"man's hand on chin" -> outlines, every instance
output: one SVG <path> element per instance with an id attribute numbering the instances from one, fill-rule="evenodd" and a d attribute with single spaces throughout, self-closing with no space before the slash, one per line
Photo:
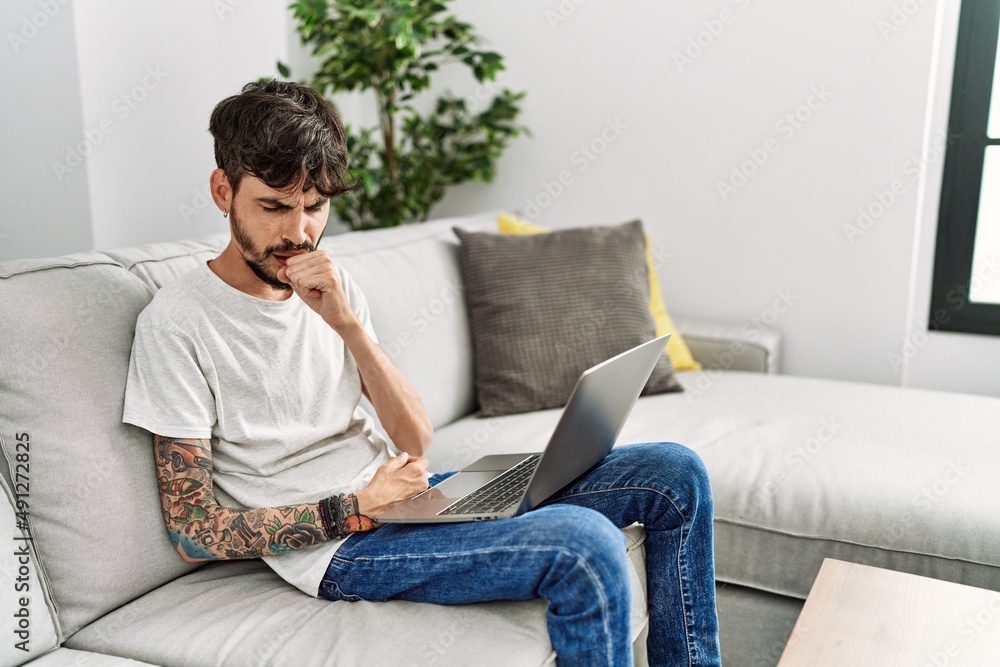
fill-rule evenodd
<path id="1" fill-rule="evenodd" d="M 352 325 L 358 324 L 358 319 L 350 305 L 338 279 L 333 261 L 325 250 L 317 250 L 287 257 L 286 264 L 275 273 L 278 279 L 292 286 L 296 294 L 338 332 Z"/>

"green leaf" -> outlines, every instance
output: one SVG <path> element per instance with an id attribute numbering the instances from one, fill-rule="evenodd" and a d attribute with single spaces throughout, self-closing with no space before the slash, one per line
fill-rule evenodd
<path id="1" fill-rule="evenodd" d="M 289 79 L 291 76 L 291 71 L 289 67 L 285 64 L 280 61 L 277 61 L 277 70 L 284 78 Z"/>
<path id="2" fill-rule="evenodd" d="M 409 103 L 432 85 L 431 74 L 447 63 L 462 63 L 476 81 L 492 80 L 503 67 L 502 57 L 496 52 L 475 50 L 480 40 L 471 25 L 448 13 L 451 0 L 385 0 L 379 4 L 359 0 L 296 0 L 289 6 L 303 44 L 307 44 L 317 67 L 310 85 L 325 95 L 356 90 L 374 93 L 384 124 L 395 129 L 392 145 L 387 147 L 382 128 L 361 128 L 345 125 L 350 174 L 359 186 L 331 203 L 335 215 L 354 229 L 389 226 L 426 219 L 451 185 L 471 180 L 488 181 L 494 177 L 500 156 L 513 139 L 529 131 L 516 123 L 524 93 L 501 92 L 486 106 L 477 97 L 474 114 L 469 112 L 465 97 L 445 93 L 430 106 L 433 111 L 422 114 Z M 287 65 L 278 62 L 278 71 L 288 77 Z"/>

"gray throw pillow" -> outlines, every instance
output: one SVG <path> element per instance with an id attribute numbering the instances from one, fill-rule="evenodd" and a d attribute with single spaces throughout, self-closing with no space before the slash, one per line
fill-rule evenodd
<path id="1" fill-rule="evenodd" d="M 638 220 L 620 225 L 557 230 L 547 234 L 513 235 L 473 232 L 453 228 L 461 243 L 459 252 L 473 339 L 475 390 L 481 417 L 488 417 L 564 406 L 581 372 L 606 359 L 654 337 L 655 327 L 649 308 L 649 288 L 642 224 Z M 642 394 L 682 391 L 667 353 L 662 354 Z"/>

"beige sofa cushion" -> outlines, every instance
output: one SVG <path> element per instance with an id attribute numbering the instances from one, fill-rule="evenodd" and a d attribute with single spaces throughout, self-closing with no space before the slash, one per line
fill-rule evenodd
<path id="1" fill-rule="evenodd" d="M 81 651 L 67 648 L 59 648 L 29 663 L 31 667 L 156 667 L 149 663 L 141 662 L 118 656 L 85 651 Z"/>
<path id="2" fill-rule="evenodd" d="M 504 601 L 455 606 L 442 606 L 396 600 L 383 602 L 334 602 L 305 596 L 281 580 L 261 560 L 212 563 L 156 590 L 88 626 L 69 639 L 66 646 L 127 656 L 156 664 L 213 667 L 224 664 L 245 667 L 299 667 L 303 665 L 435 665 L 443 667 L 496 666 L 510 667 L 552 665 L 554 658 L 545 623 L 546 602 L 540 599 L 526 602 Z M 646 625 L 645 571 L 642 529 L 635 525 L 626 531 L 633 596 L 632 637 L 637 637 Z"/>
<path id="3" fill-rule="evenodd" d="M 63 632 L 67 637 L 91 620 L 196 567 L 179 559 L 165 531 L 160 509 L 149 433 L 121 422 L 124 388 L 136 317 L 152 296 L 150 288 L 103 255 L 93 251 L 52 260 L 24 260 L 0 263 L 0 311 L 15 316 L 0 318 L 0 340 L 4 341 L 0 370 L 0 432 L 4 433 L 3 449 L 8 461 L 17 453 L 7 434 L 27 432 L 31 441 L 31 523 L 39 557 L 46 570 Z"/>

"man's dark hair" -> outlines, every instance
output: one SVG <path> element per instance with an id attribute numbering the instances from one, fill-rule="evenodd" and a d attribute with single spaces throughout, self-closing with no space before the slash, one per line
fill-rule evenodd
<path id="1" fill-rule="evenodd" d="M 291 82 L 262 78 L 244 86 L 241 93 L 227 98 L 218 103 L 211 114 L 209 129 L 214 138 L 214 149 L 217 166 L 224 170 L 235 193 L 244 174 L 255 176 L 274 189 L 284 190 L 301 184 L 302 192 L 314 187 L 325 197 L 336 197 L 357 187 L 347 170 L 348 160 L 345 134 L 342 122 L 333 107 L 318 93 L 310 88 Z"/>

